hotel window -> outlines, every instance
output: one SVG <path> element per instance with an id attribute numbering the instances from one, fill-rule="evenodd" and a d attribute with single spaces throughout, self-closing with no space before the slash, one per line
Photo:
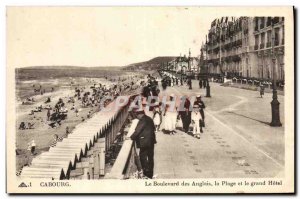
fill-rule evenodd
<path id="1" fill-rule="evenodd" d="M 264 17 L 260 17 L 260 29 L 263 29 L 265 26 L 265 18 Z"/>
<path id="2" fill-rule="evenodd" d="M 245 37 L 245 39 L 244 42 L 245 40 L 244 46 L 248 46 L 248 37 Z"/>
<path id="3" fill-rule="evenodd" d="M 272 23 L 272 17 L 268 17 L 267 20 L 267 26 L 270 26 Z"/>
<path id="4" fill-rule="evenodd" d="M 260 49 L 263 49 L 265 44 L 265 33 L 263 33 L 262 32 L 261 37 Z"/>
<path id="5" fill-rule="evenodd" d="M 284 26 L 282 26 L 282 43 L 280 44 L 284 45 L 284 36 L 285 38 Z M 283 17 L 283 19 L 284 19 L 284 18 Z"/>
<path id="6" fill-rule="evenodd" d="M 259 43 L 259 39 L 258 35 L 255 35 L 255 44 L 254 49 L 257 50 L 258 48 Z"/>
<path id="7" fill-rule="evenodd" d="M 255 20 L 255 31 L 259 30 L 258 29 L 258 17 L 256 17 Z"/>
<path id="8" fill-rule="evenodd" d="M 271 37 L 271 30 L 267 32 L 267 43 L 266 47 L 268 48 L 271 47 L 272 38 Z"/>
<path id="9" fill-rule="evenodd" d="M 275 38 L 274 45 L 277 46 L 279 45 L 279 38 L 280 40 L 279 35 L 279 28 L 275 28 Z"/>
<path id="10" fill-rule="evenodd" d="M 274 17 L 273 20 L 273 24 L 277 24 L 279 21 L 279 17 Z"/>

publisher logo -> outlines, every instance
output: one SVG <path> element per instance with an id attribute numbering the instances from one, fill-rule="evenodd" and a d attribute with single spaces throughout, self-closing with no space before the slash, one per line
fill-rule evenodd
<path id="1" fill-rule="evenodd" d="M 28 187 L 23 181 L 18 187 Z"/>

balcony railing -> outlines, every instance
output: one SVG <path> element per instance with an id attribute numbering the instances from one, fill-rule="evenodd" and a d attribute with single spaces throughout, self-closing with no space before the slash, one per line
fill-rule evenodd
<path id="1" fill-rule="evenodd" d="M 264 27 L 264 23 L 260 24 L 260 29 L 263 29 Z"/>
<path id="2" fill-rule="evenodd" d="M 271 47 L 271 42 L 267 42 L 266 45 L 267 48 Z"/>
<path id="3" fill-rule="evenodd" d="M 255 45 L 254 48 L 254 50 L 258 50 L 258 45 Z"/>
<path id="4" fill-rule="evenodd" d="M 275 46 L 278 46 L 279 44 L 279 40 L 275 40 L 274 43 Z"/>

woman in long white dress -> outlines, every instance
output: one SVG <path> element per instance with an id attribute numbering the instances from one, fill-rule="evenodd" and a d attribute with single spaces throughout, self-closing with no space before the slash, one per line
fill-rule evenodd
<path id="1" fill-rule="evenodd" d="M 177 112 L 175 106 L 174 109 L 176 110 L 172 110 L 170 106 L 167 103 L 166 107 L 163 120 L 164 120 L 164 130 L 172 135 L 173 135 L 177 132 L 175 130 L 176 128 L 177 116 Z M 175 98 L 172 96 L 170 96 L 170 101 L 171 101 Z"/>

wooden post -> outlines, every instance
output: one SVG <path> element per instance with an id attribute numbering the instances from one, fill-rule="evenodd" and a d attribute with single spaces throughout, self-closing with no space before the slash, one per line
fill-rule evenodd
<path id="1" fill-rule="evenodd" d="M 93 156 L 94 162 L 94 179 L 99 179 L 100 173 L 100 167 L 99 158 L 100 148 L 99 143 L 95 143 Z"/>
<path id="2" fill-rule="evenodd" d="M 88 179 L 89 181 L 90 177 L 89 170 L 88 168 L 84 168 L 84 176 L 86 176 L 82 179 Z"/>
<path id="3" fill-rule="evenodd" d="M 109 149 L 108 140 L 109 142 L 108 133 L 107 123 L 105 126 L 105 132 L 104 133 L 105 137 L 104 135 L 105 139 L 105 149 L 108 150 Z"/>
<path id="4" fill-rule="evenodd" d="M 113 115 L 111 126 L 111 130 L 112 128 L 111 133 L 111 144 L 113 144 L 114 140 L 114 134 L 115 128 L 114 124 L 115 120 L 114 121 L 114 117 Z"/>
<path id="5" fill-rule="evenodd" d="M 103 176 L 104 174 L 105 176 L 105 151 L 106 153 L 105 148 L 105 139 L 101 138 L 99 141 L 100 150 L 99 157 L 99 174 Z"/>
<path id="6" fill-rule="evenodd" d="M 108 142 L 108 146 L 109 144 L 108 149 L 110 149 L 111 145 L 111 129 L 112 131 L 111 124 L 111 120 L 110 120 L 108 128 L 109 129 L 108 132 L 108 139 L 109 137 Z"/>
<path id="7" fill-rule="evenodd" d="M 90 157 L 89 160 L 89 169 L 90 179 L 94 179 L 94 166 L 93 157 Z"/>

